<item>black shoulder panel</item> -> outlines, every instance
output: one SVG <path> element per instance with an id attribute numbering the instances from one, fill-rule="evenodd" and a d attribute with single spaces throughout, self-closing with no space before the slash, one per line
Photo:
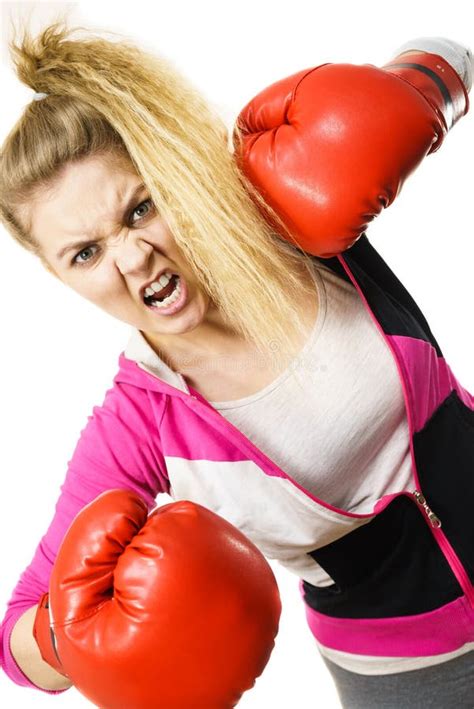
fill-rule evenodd
<path id="1" fill-rule="evenodd" d="M 432 332 L 425 317 L 413 298 L 369 241 L 364 233 L 353 246 L 341 254 L 355 278 L 376 318 L 387 335 L 398 335 L 412 337 L 431 343 L 439 356 L 443 356 L 441 349 Z M 338 258 L 323 259 L 312 256 L 342 277 L 351 282 Z"/>

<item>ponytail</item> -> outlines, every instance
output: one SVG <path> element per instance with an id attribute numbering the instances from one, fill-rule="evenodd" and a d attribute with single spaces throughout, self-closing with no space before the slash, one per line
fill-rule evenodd
<path id="1" fill-rule="evenodd" d="M 163 57 L 150 54 L 123 39 L 112 41 L 96 35 L 72 40 L 72 35 L 82 28 L 70 29 L 56 21 L 33 39 L 26 29 L 20 42 L 9 44 L 18 78 L 35 91 L 47 94 L 42 100 L 31 101 L 3 143 L 0 159 L 0 217 L 5 227 L 20 244 L 41 257 L 40 247 L 33 237 L 27 217 L 21 218 L 23 208 L 57 179 L 63 166 L 87 156 L 110 152 L 130 162 L 148 188 L 157 211 L 167 223 L 176 242 L 200 286 L 222 312 L 229 325 L 264 351 L 290 352 L 294 338 L 307 328 L 301 316 L 301 295 L 314 298 L 315 292 L 301 281 L 301 268 L 311 269 L 311 261 L 304 252 L 276 235 L 274 225 L 282 222 L 238 168 L 232 154 L 228 130 L 212 105 Z M 271 218 L 267 222 L 261 211 L 262 206 Z"/>

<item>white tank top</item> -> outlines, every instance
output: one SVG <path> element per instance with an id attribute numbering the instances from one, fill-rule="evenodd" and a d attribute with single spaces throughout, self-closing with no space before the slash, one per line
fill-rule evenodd
<path id="1" fill-rule="evenodd" d="M 413 488 L 408 425 L 402 388 L 396 364 L 390 349 L 353 286 L 319 262 L 314 264 L 314 275 L 318 290 L 319 306 L 316 322 L 308 339 L 299 354 L 276 379 L 258 392 L 239 400 L 209 403 L 215 408 L 295 480 L 325 502 L 350 512 L 371 513 L 377 500 L 384 495 Z M 328 585 L 333 580 L 320 568 L 320 585 Z"/>

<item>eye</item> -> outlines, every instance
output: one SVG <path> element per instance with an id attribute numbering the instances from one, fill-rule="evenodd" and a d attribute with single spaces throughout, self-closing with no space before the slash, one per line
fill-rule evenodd
<path id="1" fill-rule="evenodd" d="M 73 266 L 82 266 L 94 259 L 89 258 L 84 261 L 77 261 L 78 257 L 89 251 L 90 251 L 93 246 L 97 246 L 96 244 L 92 244 L 83 249 L 74 256 L 71 262 Z"/>
<path id="2" fill-rule="evenodd" d="M 153 207 L 153 203 L 150 197 L 140 203 L 134 208 L 130 214 L 130 218 L 139 210 L 145 205 L 149 205 L 148 209 L 143 216 L 136 220 L 129 219 L 129 222 L 133 225 L 138 221 L 146 217 Z M 86 247 L 76 254 L 73 258 L 71 262 L 72 266 L 83 266 L 93 260 L 93 258 L 87 258 L 86 260 L 78 261 L 77 258 L 91 250 L 92 247 L 97 247 L 97 244 L 91 244 Z"/>
<path id="3" fill-rule="evenodd" d="M 149 197 L 148 199 L 142 202 L 134 208 L 132 212 L 131 211 L 131 216 L 145 205 L 149 204 L 150 206 L 143 216 L 139 218 L 144 218 L 151 210 L 153 206 L 152 200 Z M 137 220 L 131 220 L 131 224 L 135 224 Z"/>

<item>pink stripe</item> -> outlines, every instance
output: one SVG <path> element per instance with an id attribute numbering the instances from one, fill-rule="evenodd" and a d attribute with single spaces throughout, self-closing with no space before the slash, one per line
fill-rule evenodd
<path id="1" fill-rule="evenodd" d="M 306 619 L 313 635 L 321 644 L 329 648 L 354 654 L 389 657 L 424 657 L 453 651 L 474 640 L 474 613 L 465 597 L 461 597 L 440 608 L 426 613 L 399 617 L 369 619 L 333 618 L 315 611 L 305 603 Z M 304 599 L 303 584 L 301 580 L 299 584 L 300 593 Z"/>
<path id="2" fill-rule="evenodd" d="M 166 458 L 178 457 L 190 460 L 201 460 L 221 462 L 253 461 L 267 476 L 287 479 L 306 496 L 321 506 L 331 510 L 344 517 L 355 519 L 372 517 L 373 513 L 357 514 L 338 508 L 313 495 L 283 470 L 248 439 L 242 432 L 223 416 L 198 392 L 188 384 L 189 394 L 169 385 L 138 367 L 136 363 L 120 355 L 121 370 L 114 381 L 132 383 L 139 389 L 144 389 L 149 392 L 152 405 L 160 413 L 153 425 L 158 427 L 161 444 L 161 450 L 166 451 Z M 205 418 L 211 423 L 210 427 L 203 427 L 201 417 Z M 162 405 L 163 394 L 168 394 L 166 406 Z M 195 415 L 195 408 L 199 408 L 199 416 Z M 150 434 L 154 433 L 150 427 Z"/>
<path id="3" fill-rule="evenodd" d="M 161 422 L 160 429 L 160 437 L 167 457 L 179 457 L 188 460 L 205 460 L 211 462 L 218 461 L 233 462 L 247 460 L 247 456 L 237 447 L 229 443 L 228 436 L 224 436 L 215 428 L 203 426 L 202 421 L 190 405 L 187 406 L 179 400 L 173 397 L 169 402 L 166 413 Z"/>
<path id="4" fill-rule="evenodd" d="M 171 427 L 168 434 L 162 422 L 161 437 L 167 451 L 175 451 L 174 455 L 185 457 L 190 460 L 199 458 L 218 461 L 243 460 L 248 460 L 253 462 L 261 468 L 267 476 L 287 479 L 306 496 L 321 506 L 331 510 L 342 516 L 355 519 L 372 517 L 373 513 L 358 514 L 338 508 L 315 496 L 284 471 L 236 427 L 221 415 L 203 397 L 194 394 L 189 401 L 189 405 L 194 408 L 200 406 L 200 414 L 210 420 L 213 429 L 204 431 L 196 419 L 188 414 L 188 418 L 182 416 L 180 407 L 174 425 L 169 425 L 173 420 L 170 406 L 166 420 L 166 425 Z M 188 421 L 187 434 L 192 433 L 199 437 L 199 444 L 201 448 L 201 455 L 196 455 L 196 441 L 190 451 L 187 436 L 177 436 L 176 429 L 179 423 L 183 426 L 183 421 Z M 190 386 L 190 391 L 194 391 Z"/>
<path id="5" fill-rule="evenodd" d="M 419 339 L 403 336 L 395 336 L 387 335 L 387 338 L 396 352 L 404 371 L 413 419 L 414 432 L 421 430 L 425 424 L 448 395 L 454 390 L 466 406 L 474 411 L 474 398 L 459 382 L 443 357 L 438 357 L 436 350 L 431 344 Z"/>

